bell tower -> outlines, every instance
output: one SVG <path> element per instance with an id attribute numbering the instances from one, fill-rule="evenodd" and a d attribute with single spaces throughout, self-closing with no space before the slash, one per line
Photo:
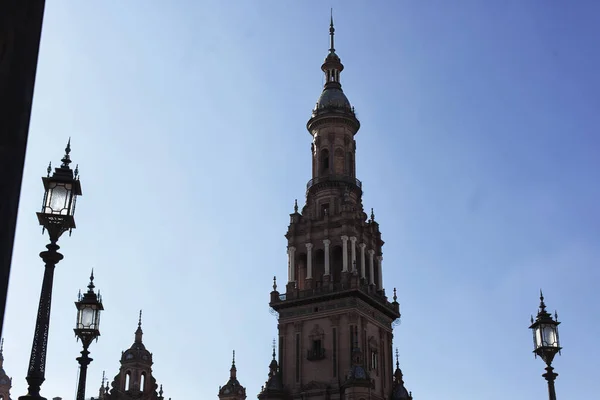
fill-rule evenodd
<path id="1" fill-rule="evenodd" d="M 275 280 L 269 306 L 278 314 L 279 343 L 277 368 L 270 373 L 281 381 L 281 388 L 268 398 L 287 399 L 370 399 L 377 400 L 390 399 L 394 388 L 392 341 L 392 324 L 401 317 L 395 290 L 392 302 L 388 301 L 383 285 L 382 254 L 383 241 L 372 209 L 369 217 L 364 211 L 362 201 L 362 182 L 356 178 L 356 135 L 361 127 L 354 110 L 342 89 L 341 74 L 344 68 L 334 46 L 334 25 L 331 17 L 330 30 L 330 48 L 321 69 L 325 75 L 325 85 L 307 124 L 307 129 L 311 136 L 312 177 L 307 183 L 305 204 L 300 213 L 296 201 L 286 235 L 288 259 L 287 280 L 283 293 L 278 292 Z"/>
<path id="2" fill-rule="evenodd" d="M 152 354 L 146 348 L 142 340 L 143 332 L 141 326 L 141 320 L 142 312 L 140 311 L 137 330 L 135 332 L 135 337 L 134 342 L 129 349 L 122 352 L 120 363 L 121 365 L 119 372 L 115 377 L 112 383 L 110 392 L 108 386 L 104 388 L 104 380 L 99 392 L 99 398 L 106 400 L 163 400 L 162 384 L 158 393 L 157 392 L 158 386 L 152 372 L 152 367 L 153 363 Z"/>

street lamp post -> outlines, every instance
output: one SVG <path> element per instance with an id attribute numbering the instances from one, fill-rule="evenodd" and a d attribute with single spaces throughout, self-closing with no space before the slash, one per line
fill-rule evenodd
<path id="1" fill-rule="evenodd" d="M 28 395 L 21 396 L 18 400 L 45 400 L 40 394 L 41 386 L 45 379 L 45 370 L 49 329 L 54 269 L 57 263 L 64 258 L 58 251 L 59 247 L 56 243 L 62 234 L 75 228 L 74 215 L 76 200 L 77 196 L 82 194 L 78 174 L 78 169 L 71 170 L 69 166 L 71 162 L 69 154 L 71 149 L 69 139 L 61 166 L 55 169 L 51 177 L 51 166 L 48 167 L 48 176 L 42 178 L 45 190 L 41 212 L 37 213 L 38 219 L 43 228 L 49 235 L 50 243 L 46 246 L 47 250 L 40 253 L 40 256 L 45 263 L 45 267 L 34 334 L 28 371 L 26 379 L 28 383 Z"/>
<path id="2" fill-rule="evenodd" d="M 88 285 L 88 290 L 83 296 L 79 293 L 78 300 L 75 304 L 78 311 L 76 325 L 74 329 L 75 334 L 82 343 L 83 349 L 81 352 L 81 357 L 76 358 L 80 365 L 80 372 L 76 400 L 85 400 L 85 391 L 87 371 L 87 367 L 93 359 L 89 357 L 89 353 L 88 349 L 93 340 L 97 340 L 100 335 L 99 327 L 100 319 L 100 312 L 104 309 L 100 294 L 95 294 L 93 285 L 94 276 L 92 271 L 90 278 L 90 282 Z"/>
<path id="3" fill-rule="evenodd" d="M 552 315 L 547 312 L 542 292 L 540 290 L 540 304 L 538 313 L 535 319 L 531 316 L 531 325 L 529 328 L 533 330 L 534 348 L 534 354 L 541 357 L 546 364 L 546 373 L 542 375 L 548 381 L 549 400 L 556 400 L 555 386 L 554 382 L 558 374 L 554 373 L 551 364 L 556 354 L 560 354 L 561 350 L 558 332 L 558 325 L 560 324 L 556 311 L 553 319 Z"/>

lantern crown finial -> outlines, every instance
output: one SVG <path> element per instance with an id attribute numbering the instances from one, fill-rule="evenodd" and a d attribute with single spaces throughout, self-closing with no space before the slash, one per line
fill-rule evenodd
<path id="1" fill-rule="evenodd" d="M 93 269 L 91 270 L 90 281 L 87 287 L 88 287 L 88 292 L 93 292 L 93 290 L 95 287 L 94 282 L 93 284 L 94 276 Z"/>
<path id="2" fill-rule="evenodd" d="M 62 161 L 61 169 L 62 168 L 69 168 L 69 164 L 72 162 L 70 158 L 71 147 L 70 146 L 70 137 L 69 137 L 67 145 L 65 149 L 65 154 L 61 161 Z"/>

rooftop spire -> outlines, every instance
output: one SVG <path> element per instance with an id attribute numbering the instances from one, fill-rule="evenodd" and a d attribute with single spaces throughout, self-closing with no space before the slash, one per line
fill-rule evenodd
<path id="1" fill-rule="evenodd" d="M 398 349 L 397 347 L 395 352 L 396 364 L 396 368 L 400 369 L 399 368 L 399 354 Z"/>
<path id="2" fill-rule="evenodd" d="M 276 340 L 274 337 L 272 344 L 272 355 L 274 361 L 276 357 Z"/>
<path id="3" fill-rule="evenodd" d="M 333 20 L 332 12 L 332 8 L 331 7 L 330 24 L 330 30 L 329 28 L 330 36 L 330 53 L 334 53 L 335 52 L 334 43 L 334 36 L 335 30 Z"/>
<path id="4" fill-rule="evenodd" d="M 135 341 L 136 343 L 140 343 L 142 342 L 142 338 L 143 332 L 141 328 L 141 322 L 142 314 L 142 310 L 139 311 L 138 327 L 135 333 Z"/>
<path id="5" fill-rule="evenodd" d="M 232 365 L 230 371 L 230 379 L 235 380 L 236 378 L 236 372 L 237 370 L 235 364 L 235 350 L 233 350 Z"/>

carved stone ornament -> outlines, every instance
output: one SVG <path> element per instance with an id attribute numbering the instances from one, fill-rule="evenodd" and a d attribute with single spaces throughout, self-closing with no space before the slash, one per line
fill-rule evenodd
<path id="1" fill-rule="evenodd" d="M 352 323 L 356 323 L 358 322 L 358 318 L 359 316 L 357 312 L 353 311 L 351 311 L 348 315 L 349 321 Z"/>
<path id="2" fill-rule="evenodd" d="M 322 340 L 324 336 L 324 332 L 323 329 L 320 328 L 318 324 L 315 324 L 313 328 L 310 333 L 310 336 L 311 340 Z"/>
<path id="3" fill-rule="evenodd" d="M 296 321 L 298 322 L 294 322 L 294 326 L 295 332 L 301 332 L 302 330 L 303 325 L 303 321 Z"/>

